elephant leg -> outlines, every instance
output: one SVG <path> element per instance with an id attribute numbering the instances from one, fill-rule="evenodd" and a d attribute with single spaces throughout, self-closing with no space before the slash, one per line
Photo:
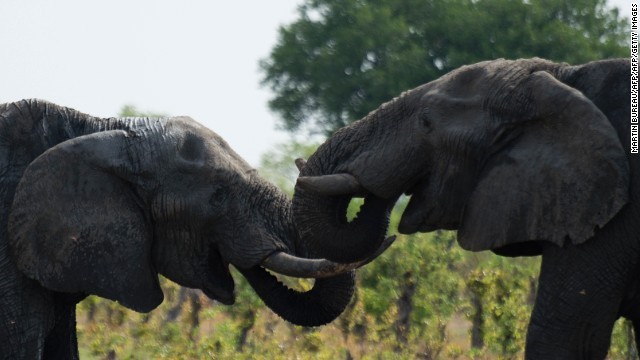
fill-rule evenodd
<path id="1" fill-rule="evenodd" d="M 56 321 L 53 328 L 46 338 L 44 348 L 43 359 L 66 359 L 79 360 L 76 325 L 76 304 L 85 297 L 85 295 L 67 294 L 56 293 L 54 296 L 55 316 Z"/>
<path id="2" fill-rule="evenodd" d="M 32 281 L 19 274 L 11 262 L 3 260 L 0 255 L 0 305 L 0 359 L 41 359 L 46 336 L 54 324 L 54 312 L 51 293 Z"/>
<path id="3" fill-rule="evenodd" d="M 632 322 L 636 347 L 636 351 L 640 351 L 640 279 L 637 278 L 630 284 L 625 293 L 626 296 L 621 305 L 620 312 L 620 316 L 626 318 Z M 635 274 L 640 274 L 640 264 L 634 271 Z"/>
<path id="4" fill-rule="evenodd" d="M 526 359 L 604 359 L 607 354 L 614 323 L 618 317 L 625 290 L 633 276 L 638 257 L 635 251 L 624 245 L 623 241 L 610 238 L 595 238 L 584 244 L 576 246 L 567 245 L 563 248 L 552 245 L 546 246 L 544 250 L 538 292 L 527 335 Z"/>

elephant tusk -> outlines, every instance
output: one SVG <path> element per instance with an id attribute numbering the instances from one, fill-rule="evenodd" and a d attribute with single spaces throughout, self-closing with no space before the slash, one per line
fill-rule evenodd
<path id="1" fill-rule="evenodd" d="M 294 161 L 299 172 L 300 170 L 300 173 L 306 164 L 307 163 L 305 159 L 303 158 L 298 158 Z"/>
<path id="2" fill-rule="evenodd" d="M 382 244 L 373 255 L 364 260 L 352 263 L 345 264 L 333 262 L 325 259 L 310 259 L 297 257 L 283 252 L 276 252 L 265 259 L 262 263 L 263 267 L 283 275 L 301 278 L 324 278 L 336 276 L 358 268 L 367 264 L 384 252 L 395 240 L 396 236 L 390 236 L 384 240 Z"/>
<path id="3" fill-rule="evenodd" d="M 335 276 L 352 270 L 358 267 L 359 263 L 343 264 L 336 263 L 325 259 L 307 259 L 298 257 L 282 252 L 277 252 L 268 257 L 262 262 L 262 266 L 267 269 L 283 275 L 301 278 L 323 278 Z"/>
<path id="4" fill-rule="evenodd" d="M 329 196 L 345 195 L 360 196 L 364 196 L 367 192 L 353 175 L 345 173 L 339 173 L 341 174 L 336 174 L 317 176 L 302 176 L 297 179 L 297 184 L 304 189 L 315 192 L 322 195 Z"/>

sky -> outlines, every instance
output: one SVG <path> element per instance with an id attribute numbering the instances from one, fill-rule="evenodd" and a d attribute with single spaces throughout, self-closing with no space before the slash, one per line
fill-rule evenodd
<path id="1" fill-rule="evenodd" d="M 253 166 L 258 167 L 262 154 L 276 144 L 291 139 L 289 134 L 276 129 L 277 115 L 269 110 L 267 103 L 271 95 L 268 88 L 260 86 L 259 60 L 266 58 L 277 40 L 278 28 L 294 21 L 297 15 L 296 9 L 304 0 L 191 0 L 187 1 L 151 0 L 115 0 L 105 1 L 67 0 L 1 0 L 0 8 L 0 103 L 29 98 L 43 99 L 96 116 L 107 117 L 116 116 L 125 104 L 132 104 L 142 111 L 190 116 L 219 134 L 244 158 Z M 625 16 L 630 17 L 630 3 L 638 0 L 609 0 L 610 4 L 617 5 Z"/>

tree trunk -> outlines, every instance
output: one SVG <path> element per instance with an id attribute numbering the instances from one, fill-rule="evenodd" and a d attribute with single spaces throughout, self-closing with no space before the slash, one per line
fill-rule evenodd
<path id="1" fill-rule="evenodd" d="M 472 318 L 471 339 L 471 347 L 475 349 L 483 349 L 485 345 L 484 342 L 484 325 L 483 312 L 484 312 L 482 300 L 476 293 L 472 292 L 471 297 L 471 304 L 474 310 Z"/>
<path id="2" fill-rule="evenodd" d="M 402 347 L 407 345 L 410 331 L 410 317 L 413 310 L 413 305 L 412 300 L 416 290 L 416 285 L 411 272 L 407 272 L 403 276 L 404 280 L 401 291 L 401 295 L 397 302 L 398 315 L 394 324 L 394 328 L 396 335 L 397 343 L 395 350 L 398 352 L 402 350 Z"/>
<path id="3" fill-rule="evenodd" d="M 249 309 L 243 314 L 242 319 L 242 324 L 240 330 L 240 335 L 237 347 L 238 352 L 242 352 L 245 345 L 246 345 L 248 334 L 255 324 L 256 314 L 255 310 Z"/>

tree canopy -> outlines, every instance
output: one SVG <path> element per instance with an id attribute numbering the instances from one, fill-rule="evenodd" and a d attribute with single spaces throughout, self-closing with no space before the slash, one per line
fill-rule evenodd
<path id="1" fill-rule="evenodd" d="M 451 70 L 463 65 L 496 58 L 522 58 L 535 56 L 557 61 L 576 63 L 627 55 L 626 35 L 627 19 L 621 18 L 617 10 L 608 7 L 605 0 L 379 0 L 307 0 L 298 8 L 298 20 L 280 28 L 278 42 L 267 58 L 262 61 L 263 83 L 271 88 L 275 94 L 269 104 L 281 117 L 281 127 L 294 133 L 302 129 L 330 134 L 339 128 L 362 117 L 378 106 L 404 91 L 434 79 Z"/>

